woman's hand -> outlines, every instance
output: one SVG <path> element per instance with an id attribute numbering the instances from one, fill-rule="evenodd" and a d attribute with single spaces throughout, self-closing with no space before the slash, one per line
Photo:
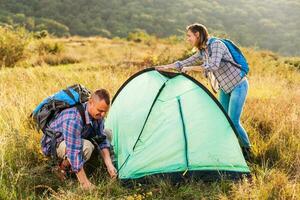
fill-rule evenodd
<path id="1" fill-rule="evenodd" d="M 191 67 L 183 67 L 181 70 L 181 72 L 186 73 L 190 71 L 191 71 Z"/>
<path id="2" fill-rule="evenodd" d="M 165 66 L 157 66 L 156 65 L 155 70 L 160 71 L 161 71 L 165 70 Z"/>

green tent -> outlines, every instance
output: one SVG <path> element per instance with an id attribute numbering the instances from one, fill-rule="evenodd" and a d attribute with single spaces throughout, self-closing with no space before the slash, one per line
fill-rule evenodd
<path id="1" fill-rule="evenodd" d="M 209 178 L 226 175 L 230 178 L 237 178 L 244 174 L 249 174 L 249 169 L 244 158 L 235 133 L 235 129 L 230 119 L 214 96 L 200 83 L 191 77 L 185 74 L 166 72 L 159 72 L 151 68 L 139 72 L 131 77 L 123 84 L 114 97 L 112 101 L 112 105 L 105 126 L 113 131 L 113 143 L 119 179 L 124 180 L 136 179 L 151 175 L 171 175 L 183 177 L 196 177 Z"/>

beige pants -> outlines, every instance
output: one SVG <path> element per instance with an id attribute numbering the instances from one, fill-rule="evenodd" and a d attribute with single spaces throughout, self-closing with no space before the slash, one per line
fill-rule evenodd
<path id="1" fill-rule="evenodd" d="M 94 146 L 89 140 L 83 139 L 82 138 L 83 142 L 83 154 L 85 161 L 88 161 L 90 158 L 95 147 Z M 66 146 L 65 141 L 62 141 L 59 145 L 57 149 L 57 154 L 58 158 L 63 159 L 65 158 L 66 152 Z M 104 129 L 104 133 L 107 137 L 107 138 L 111 143 L 112 137 L 112 130 L 108 129 Z"/>
<path id="2" fill-rule="evenodd" d="M 94 149 L 94 145 L 88 140 L 84 139 L 82 139 L 83 143 L 83 156 L 85 161 L 88 161 L 90 158 Z M 62 141 L 59 145 L 57 149 L 55 150 L 57 150 L 57 154 L 58 158 L 63 159 L 65 158 L 66 152 L 66 145 L 65 141 Z"/>

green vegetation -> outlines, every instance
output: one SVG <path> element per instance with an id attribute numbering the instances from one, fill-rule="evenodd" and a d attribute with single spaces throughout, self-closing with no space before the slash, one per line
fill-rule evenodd
<path id="1" fill-rule="evenodd" d="M 73 37 L 67 38 L 53 38 L 31 39 L 24 49 L 26 56 L 15 68 L 13 64 L 0 69 L 0 176 L 0 199 L 125 199 L 129 200 L 150 199 L 299 199 L 300 189 L 300 141 L 299 137 L 300 129 L 299 119 L 300 109 L 300 88 L 299 57 L 283 57 L 268 51 L 256 51 L 250 48 L 242 48 L 252 68 L 249 75 L 250 89 L 241 121 L 248 132 L 253 145 L 254 155 L 253 162 L 249 164 L 252 172 L 252 180 L 243 180 L 239 182 L 224 181 L 209 183 L 196 182 L 186 183 L 176 186 L 172 185 L 166 180 L 158 180 L 154 183 L 149 185 L 137 185 L 132 189 L 128 189 L 109 179 L 104 169 L 99 169 L 91 179 L 97 186 L 96 191 L 84 193 L 79 187 L 77 181 L 71 179 L 62 183 L 55 177 L 48 166 L 49 161 L 42 155 L 39 142 L 41 137 L 33 127 L 28 117 L 31 112 L 39 102 L 47 96 L 69 85 L 80 83 L 93 90 L 100 87 L 107 88 L 113 96 L 120 86 L 134 73 L 146 67 L 171 62 L 179 58 L 186 57 L 190 52 L 183 42 L 178 41 L 173 37 L 166 39 L 160 39 L 142 34 L 133 34 L 127 40 L 116 38 L 112 40 L 98 37 L 90 38 Z M 44 56 L 72 56 L 80 63 L 66 65 L 58 63 L 54 66 L 49 63 L 43 61 Z M 0 37 L 18 37 L 23 31 L 8 31 L 0 29 Z M 202 73 L 193 72 L 189 74 L 208 87 Z M 15 39 L 9 41 L 3 49 L 7 51 L 15 43 Z M 19 43 L 26 42 L 24 37 Z"/>
<path id="2" fill-rule="evenodd" d="M 81 0 L 28 0 L 24 1 L 14 0 L 2 0 L 0 6 L 0 22 L 12 25 L 19 24 L 31 31 L 40 31 L 45 29 L 57 36 L 67 36 L 71 35 L 92 36 L 99 35 L 105 37 L 127 37 L 129 33 L 139 29 L 143 30 L 149 34 L 161 37 L 166 37 L 172 35 L 182 35 L 185 30 L 186 25 L 196 22 L 205 24 L 211 32 L 219 34 L 225 34 L 235 41 L 244 46 L 256 46 L 262 49 L 268 49 L 286 55 L 300 55 L 300 28 L 300 2 L 297 0 L 253 0 L 249 1 L 243 0 L 230 0 L 216 1 L 194 0 L 187 1 L 183 0 L 133 0 L 129 1 L 121 0 L 114 0 L 110 1 L 102 0 L 93 0 L 89 1 Z"/>

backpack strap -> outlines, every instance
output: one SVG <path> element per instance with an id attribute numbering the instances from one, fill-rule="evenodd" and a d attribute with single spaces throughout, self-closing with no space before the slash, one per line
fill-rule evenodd
<path id="1" fill-rule="evenodd" d="M 52 159 L 50 160 L 52 160 L 51 165 L 55 166 L 57 164 L 58 160 L 56 149 L 57 145 L 57 140 L 56 142 L 57 138 L 58 138 L 63 134 L 59 132 L 55 132 L 49 128 L 47 128 L 43 130 L 43 133 L 48 136 L 49 136 L 51 140 L 50 143 L 50 155 Z"/>
<path id="2" fill-rule="evenodd" d="M 56 150 L 57 146 L 57 141 L 56 141 L 58 137 L 60 137 L 62 133 L 56 132 L 55 132 L 49 128 L 47 128 L 43 130 L 43 133 L 50 137 L 51 139 L 50 149 L 50 153 L 52 160 L 52 165 L 55 166 L 58 161 Z M 81 104 L 79 104 L 75 106 L 78 110 L 80 114 L 83 121 L 83 125 L 84 127 L 86 126 L 85 111 L 84 106 Z"/>
<path id="3" fill-rule="evenodd" d="M 210 57 L 212 53 L 211 48 L 211 44 L 217 40 L 221 41 L 227 48 L 230 54 L 232 55 L 232 54 L 229 49 L 226 45 L 222 40 L 223 39 L 215 38 L 217 37 L 212 37 L 209 41 L 208 46 L 208 50 Z M 245 69 L 244 69 L 237 63 L 230 60 L 224 59 L 222 57 L 221 61 L 226 62 L 227 62 L 231 63 L 234 67 L 238 68 L 243 71 L 246 72 Z M 241 51 L 237 48 L 239 52 Z"/>
<path id="4" fill-rule="evenodd" d="M 81 104 L 79 104 L 75 106 L 79 112 L 83 121 L 83 126 L 87 125 L 86 124 L 85 111 L 85 110 L 83 105 Z"/>
<path id="5" fill-rule="evenodd" d="M 85 111 L 84 107 L 81 103 L 75 106 L 79 112 L 81 116 L 83 121 L 83 125 L 85 126 L 86 124 Z M 72 99 L 75 103 L 76 101 L 74 96 L 69 89 L 64 89 L 66 90 L 62 90 L 71 98 L 72 98 Z"/>
<path id="6" fill-rule="evenodd" d="M 63 90 L 75 103 L 76 101 L 74 96 L 69 89 L 65 89 Z"/>
<path id="7" fill-rule="evenodd" d="M 240 65 L 230 60 L 224 59 L 222 57 L 221 61 L 228 62 L 232 64 L 234 66 L 245 72 L 246 72 Z"/>

